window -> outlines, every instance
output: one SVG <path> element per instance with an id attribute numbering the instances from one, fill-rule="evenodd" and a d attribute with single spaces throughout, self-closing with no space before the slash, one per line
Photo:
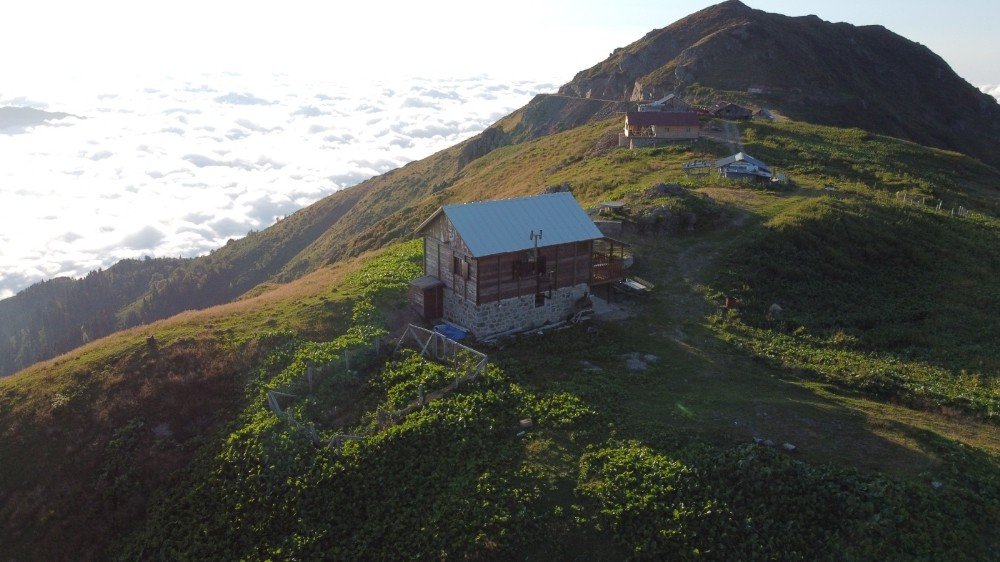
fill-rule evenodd
<path id="1" fill-rule="evenodd" d="M 453 256 L 452 270 L 453 274 L 459 275 L 465 279 L 469 279 L 470 273 L 470 269 L 469 262 L 463 259 L 458 256 Z"/>
<path id="2" fill-rule="evenodd" d="M 527 277 L 544 275 L 547 271 L 547 261 L 545 256 L 540 256 L 536 257 L 528 255 L 518 260 L 512 261 L 512 278 L 517 279 Z"/>

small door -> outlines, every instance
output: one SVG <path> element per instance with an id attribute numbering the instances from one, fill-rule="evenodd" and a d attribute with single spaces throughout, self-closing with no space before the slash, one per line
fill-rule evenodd
<path id="1" fill-rule="evenodd" d="M 443 284 L 428 288 L 424 292 L 424 311 L 423 315 L 426 320 L 438 319 L 443 317 Z"/>

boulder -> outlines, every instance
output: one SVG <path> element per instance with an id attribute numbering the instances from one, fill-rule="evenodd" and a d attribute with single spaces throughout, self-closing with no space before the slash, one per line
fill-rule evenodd
<path id="1" fill-rule="evenodd" d="M 684 195 L 684 188 L 678 184 L 674 183 L 658 183 L 647 190 L 646 194 L 653 197 L 666 196 L 680 196 Z"/>
<path id="2" fill-rule="evenodd" d="M 563 182 L 562 184 L 547 186 L 544 191 L 545 194 L 564 192 L 572 192 L 572 188 L 568 182 Z"/>

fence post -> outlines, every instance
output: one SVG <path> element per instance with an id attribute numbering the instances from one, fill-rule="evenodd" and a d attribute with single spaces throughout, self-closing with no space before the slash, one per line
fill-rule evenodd
<path id="1" fill-rule="evenodd" d="M 313 379 L 314 367 L 311 365 L 309 365 L 306 372 L 309 389 L 310 393 L 313 393 L 314 389 L 314 377 Z"/>
<path id="2" fill-rule="evenodd" d="M 423 408 L 423 407 L 425 403 L 425 390 L 423 385 L 419 385 L 418 388 L 418 401 L 421 408 Z"/>

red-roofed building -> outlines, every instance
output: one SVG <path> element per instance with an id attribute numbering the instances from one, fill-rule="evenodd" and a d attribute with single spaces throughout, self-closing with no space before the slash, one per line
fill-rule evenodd
<path id="1" fill-rule="evenodd" d="M 625 128 L 620 137 L 619 145 L 632 147 L 653 145 L 658 141 L 683 140 L 696 140 L 700 134 L 700 123 L 698 115 L 693 112 L 675 112 L 643 111 L 641 112 L 627 112 Z"/>

